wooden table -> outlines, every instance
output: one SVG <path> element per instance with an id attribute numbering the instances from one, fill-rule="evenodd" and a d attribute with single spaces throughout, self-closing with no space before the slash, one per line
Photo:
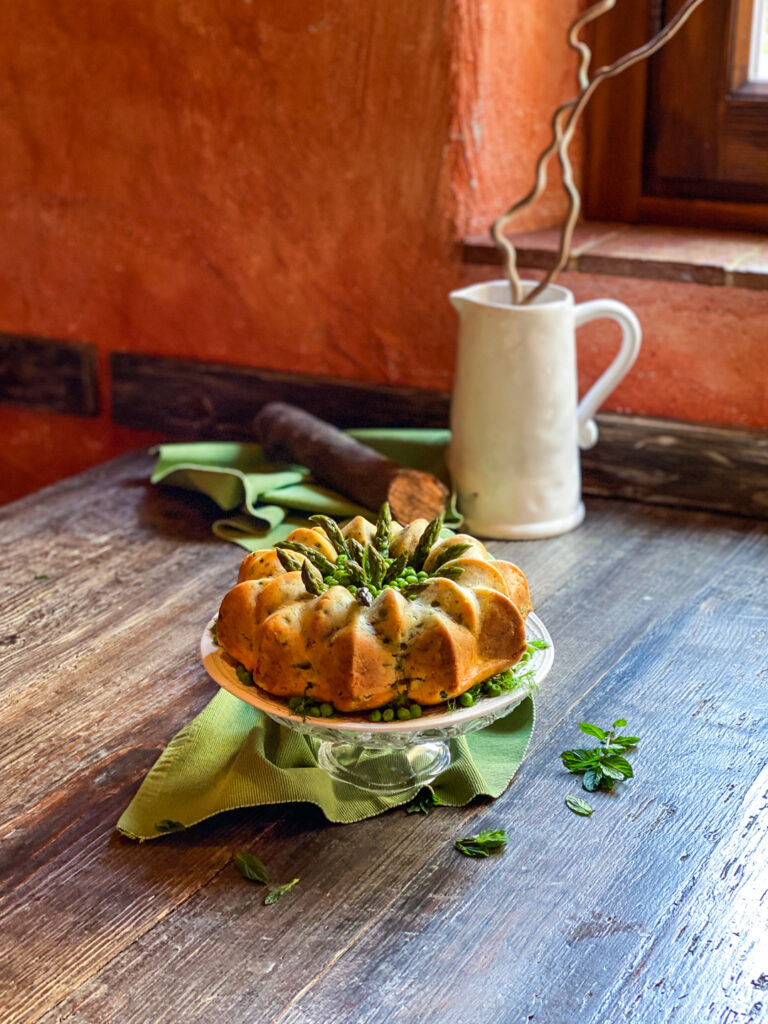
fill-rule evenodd
<path id="1" fill-rule="evenodd" d="M 677 1022 L 739 1024 L 768 1020 L 768 728 L 768 523 L 595 499 L 581 528 L 556 540 L 491 546 L 527 570 L 539 614 L 555 638 L 556 665 L 538 697 L 536 733 L 522 767 L 503 797 L 456 810 L 439 808 L 426 817 L 397 810 L 354 826 L 332 826 L 306 805 L 228 813 L 194 829 L 139 846 L 115 834 L 114 823 L 166 743 L 217 691 L 197 661 L 200 632 L 233 579 L 242 551 L 210 536 L 212 509 L 204 499 L 147 485 L 150 459 L 139 453 L 89 471 L 0 510 L 3 558 L 0 642 L 3 681 L 0 714 L 2 885 L 0 908 L 0 1022 L 86 1023 L 276 1022 L 283 1024 L 433 1022 Z M 643 740 L 633 758 L 637 777 L 611 794 L 594 794 L 592 818 L 575 817 L 563 803 L 580 785 L 559 763 L 559 752 L 580 743 L 579 720 L 607 724 L 621 716 Z M 235 850 L 255 850 L 277 878 L 300 876 L 300 884 L 276 906 L 264 907 L 262 888 L 243 881 L 231 862 Z M 486 860 L 467 860 L 452 848 L 455 836 L 501 826 L 512 834 L 506 853 Z"/>

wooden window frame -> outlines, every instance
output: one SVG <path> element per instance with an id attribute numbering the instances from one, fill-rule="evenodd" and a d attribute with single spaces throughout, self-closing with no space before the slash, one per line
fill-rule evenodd
<path id="1" fill-rule="evenodd" d="M 592 220 L 683 225 L 768 232 L 768 87 L 746 83 L 752 0 L 709 0 L 696 10 L 682 31 L 652 58 L 599 85 L 586 112 L 586 153 L 583 191 L 585 216 Z M 592 24 L 593 69 L 608 63 L 646 41 L 659 27 L 661 18 L 671 16 L 683 0 L 625 0 Z M 684 161 L 687 142 L 689 165 L 698 138 L 702 168 L 708 163 L 718 171 L 709 179 L 704 168 L 699 181 L 669 175 L 670 157 L 678 143 Z M 733 183 L 723 176 L 722 165 L 747 168 L 754 181 Z M 678 128 L 681 114 L 696 122 L 693 128 Z M 664 89 L 671 98 L 669 112 L 664 109 Z M 712 49 L 712 40 L 723 39 L 721 50 Z M 681 67 L 685 76 L 674 78 Z M 672 124 L 678 136 L 671 137 Z"/>

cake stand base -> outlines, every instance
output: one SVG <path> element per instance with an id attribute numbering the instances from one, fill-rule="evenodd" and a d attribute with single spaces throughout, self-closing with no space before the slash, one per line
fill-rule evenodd
<path id="1" fill-rule="evenodd" d="M 426 742 L 403 748 L 390 747 L 385 749 L 325 741 L 320 745 L 317 756 L 319 765 L 335 779 L 367 791 L 383 795 L 396 795 L 415 791 L 431 781 L 448 767 L 451 761 L 451 753 L 447 742 L 440 741 Z"/>

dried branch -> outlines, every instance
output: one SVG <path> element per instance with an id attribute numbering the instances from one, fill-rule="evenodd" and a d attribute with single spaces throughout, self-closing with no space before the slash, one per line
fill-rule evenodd
<path id="1" fill-rule="evenodd" d="M 531 302 L 547 287 L 568 262 L 573 234 L 581 207 L 581 197 L 575 185 L 568 151 L 579 117 L 598 85 L 606 79 L 611 78 L 655 53 L 680 29 L 703 0 L 689 0 L 651 40 L 610 64 L 599 68 L 590 80 L 588 71 L 592 55 L 588 45 L 577 37 L 584 26 L 615 6 L 617 0 L 600 0 L 589 8 L 572 24 L 568 34 L 569 45 L 580 53 L 578 77 L 579 95 L 560 106 L 552 116 L 552 140 L 537 160 L 534 187 L 495 221 L 491 228 L 491 234 L 501 253 L 506 274 L 510 281 L 512 304 L 517 305 Z M 517 254 L 514 246 L 504 233 L 518 213 L 537 199 L 547 184 L 547 165 L 554 152 L 558 157 L 563 185 L 568 197 L 568 212 L 561 230 L 561 238 L 556 263 L 535 288 L 525 295 L 517 268 Z"/>

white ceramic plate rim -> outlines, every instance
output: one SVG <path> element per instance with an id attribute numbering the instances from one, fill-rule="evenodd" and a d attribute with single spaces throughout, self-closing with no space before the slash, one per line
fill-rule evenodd
<path id="1" fill-rule="evenodd" d="M 531 612 L 526 619 L 526 634 L 529 639 L 543 639 L 550 645 L 542 651 L 535 651 L 529 664 L 534 673 L 534 683 L 492 698 L 484 698 L 468 708 L 459 708 L 453 712 L 425 709 L 419 718 L 376 723 L 361 715 L 332 716 L 327 718 L 298 715 L 290 710 L 284 700 L 273 696 L 257 686 L 247 686 L 238 679 L 235 668 L 227 659 L 222 649 L 214 643 L 211 632 L 216 616 L 209 621 L 202 634 L 200 652 L 204 667 L 214 681 L 230 693 L 274 718 L 295 723 L 305 723 L 344 732 L 358 733 L 362 730 L 378 734 L 415 732 L 447 726 L 456 726 L 493 714 L 507 706 L 511 707 L 520 702 L 539 686 L 550 671 L 554 658 L 554 650 L 550 634 L 538 616 Z"/>

